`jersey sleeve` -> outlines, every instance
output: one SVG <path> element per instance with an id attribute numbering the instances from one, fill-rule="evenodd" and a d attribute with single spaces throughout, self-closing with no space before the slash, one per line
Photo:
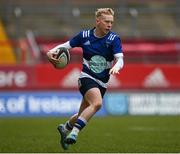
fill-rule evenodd
<path id="1" fill-rule="evenodd" d="M 69 42 L 70 42 L 70 46 L 73 48 L 74 47 L 81 47 L 82 41 L 82 32 L 79 32 L 77 35 L 72 38 Z"/>
<path id="2" fill-rule="evenodd" d="M 122 53 L 122 46 L 121 42 L 120 37 L 116 36 L 112 43 L 112 46 L 113 54 Z"/>

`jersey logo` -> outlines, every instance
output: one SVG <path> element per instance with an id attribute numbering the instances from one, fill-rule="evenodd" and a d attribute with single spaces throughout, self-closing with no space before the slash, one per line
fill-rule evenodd
<path id="1" fill-rule="evenodd" d="M 90 45 L 90 41 L 89 40 L 84 43 L 82 44 L 85 45 Z"/>
<path id="2" fill-rule="evenodd" d="M 88 31 L 83 31 L 83 38 L 89 37 L 90 35 L 90 30 L 86 30 Z"/>

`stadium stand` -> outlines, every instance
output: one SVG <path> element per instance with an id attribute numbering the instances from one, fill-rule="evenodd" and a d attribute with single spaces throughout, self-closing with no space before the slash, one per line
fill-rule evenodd
<path id="1" fill-rule="evenodd" d="M 122 37 L 130 38 L 135 37 L 141 37 L 146 38 L 155 37 L 166 38 L 179 36 L 180 32 L 179 27 L 179 10 L 179 2 L 175 0 L 166 0 L 158 1 L 160 0 L 146 1 L 135 1 L 131 0 L 123 1 L 113 0 L 110 2 L 106 0 L 101 0 L 98 2 L 94 0 L 88 1 L 79 0 L 75 1 L 52 0 L 50 1 L 47 0 L 29 1 L 18 0 L 14 1 L 12 0 L 6 1 L 5 0 L 1 2 L 3 5 L 1 12 L 5 22 L 6 20 L 7 30 L 16 35 L 15 30 L 20 26 L 20 34 L 25 35 L 26 30 L 31 29 L 36 35 L 58 37 L 65 35 L 66 36 L 71 36 L 75 33 L 80 29 L 89 27 L 93 26 L 94 20 L 94 16 L 92 13 L 96 8 L 101 7 L 112 7 L 116 12 L 116 21 L 114 26 L 114 30 L 119 32 Z"/>

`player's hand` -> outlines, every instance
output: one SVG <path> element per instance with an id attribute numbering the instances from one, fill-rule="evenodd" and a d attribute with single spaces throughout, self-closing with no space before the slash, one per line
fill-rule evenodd
<path id="1" fill-rule="evenodd" d="M 48 51 L 46 54 L 48 58 L 49 61 L 54 65 L 56 65 L 59 61 L 60 60 L 56 59 L 57 55 L 57 52 Z"/>
<path id="2" fill-rule="evenodd" d="M 112 67 L 109 72 L 109 74 L 115 75 L 113 74 L 119 74 L 119 70 L 115 67 Z"/>

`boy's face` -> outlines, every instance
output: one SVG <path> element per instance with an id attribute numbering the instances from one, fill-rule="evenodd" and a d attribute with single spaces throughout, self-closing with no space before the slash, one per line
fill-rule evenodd
<path id="1" fill-rule="evenodd" d="M 96 18 L 96 24 L 99 29 L 102 33 L 102 34 L 106 34 L 112 29 L 112 25 L 114 20 L 114 17 L 112 15 L 102 14 L 100 17 Z"/>

